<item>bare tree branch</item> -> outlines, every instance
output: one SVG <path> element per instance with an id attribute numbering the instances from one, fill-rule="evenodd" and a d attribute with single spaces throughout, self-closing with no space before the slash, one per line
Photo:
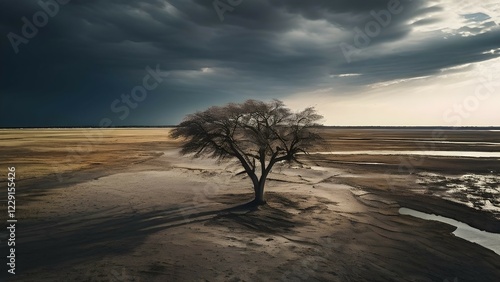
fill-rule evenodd
<path id="1" fill-rule="evenodd" d="M 181 154 L 193 154 L 194 158 L 205 154 L 220 160 L 233 157 L 238 159 L 253 183 L 256 195 L 255 202 L 263 203 L 263 192 L 265 181 L 274 164 L 281 161 L 297 161 L 297 154 L 301 152 L 307 152 L 310 147 L 322 139 L 311 130 L 323 116 L 316 114 L 315 109 L 311 107 L 299 112 L 294 113 L 279 100 L 274 100 L 268 103 L 255 100 L 249 100 L 240 104 L 231 103 L 221 107 L 211 107 L 204 111 L 188 115 L 171 133 L 172 138 L 185 138 L 186 140 L 181 150 Z M 256 173 L 257 163 L 260 167 L 260 177 Z"/>

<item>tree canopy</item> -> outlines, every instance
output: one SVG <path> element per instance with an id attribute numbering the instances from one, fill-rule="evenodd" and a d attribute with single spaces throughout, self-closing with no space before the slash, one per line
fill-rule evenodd
<path id="1" fill-rule="evenodd" d="M 177 138 L 181 137 L 186 139 L 181 151 L 182 154 L 192 154 L 196 157 L 207 155 L 222 160 L 229 158 L 237 158 L 254 184 L 255 204 L 265 203 L 263 196 L 266 179 L 274 164 L 281 161 L 297 161 L 297 154 L 306 153 L 309 148 L 322 138 L 312 130 L 322 118 L 312 106 L 298 112 L 292 112 L 282 101 L 276 100 L 269 102 L 253 100 L 248 100 L 243 103 L 231 103 L 224 106 L 213 106 L 204 111 L 197 112 L 189 115 L 170 133 L 172 137 Z"/>

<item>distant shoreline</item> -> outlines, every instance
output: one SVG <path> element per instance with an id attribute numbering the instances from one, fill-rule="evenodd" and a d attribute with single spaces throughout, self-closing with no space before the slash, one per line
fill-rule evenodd
<path id="1" fill-rule="evenodd" d="M 500 130 L 500 126 L 318 126 L 319 128 L 336 129 L 404 129 L 427 130 L 431 130 L 435 129 L 442 130 L 455 130 L 459 129 L 464 130 Z M 155 128 L 174 128 L 178 125 L 166 125 L 164 126 L 112 126 L 108 127 L 88 126 L 58 126 L 36 127 L 0 127 L 0 130 L 11 129 L 114 129 Z"/>

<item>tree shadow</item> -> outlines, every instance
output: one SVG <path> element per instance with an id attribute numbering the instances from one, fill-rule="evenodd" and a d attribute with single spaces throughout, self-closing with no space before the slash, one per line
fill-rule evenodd
<path id="1" fill-rule="evenodd" d="M 26 221 L 16 224 L 16 272 L 22 277 L 25 272 L 28 276 L 36 274 L 37 270 L 50 271 L 56 271 L 63 266 L 74 266 L 80 263 L 101 259 L 105 256 L 121 255 L 129 253 L 145 242 L 149 235 L 163 230 L 201 222 L 208 222 L 205 224 L 227 225 L 245 227 L 257 232 L 284 232 L 295 226 L 290 214 L 273 207 L 265 206 L 255 207 L 248 203 L 230 206 L 214 202 L 210 204 L 187 205 L 172 206 L 167 209 L 151 211 L 140 213 L 123 213 L 114 209 L 75 216 L 37 221 Z"/>
<path id="2" fill-rule="evenodd" d="M 171 207 L 167 209 L 134 214 L 126 213 L 113 213 L 113 210 L 104 212 L 105 216 L 97 213 L 89 213 L 82 215 L 32 222 L 27 221 L 16 224 L 16 272 L 21 274 L 37 268 L 59 269 L 61 265 L 68 264 L 74 265 L 80 262 L 90 261 L 105 256 L 110 256 L 128 253 L 138 246 L 145 242 L 148 236 L 159 231 L 205 221 L 221 213 L 239 209 L 239 206 L 219 209 L 205 206 L 181 206 Z"/>
<path id="3" fill-rule="evenodd" d="M 269 233 L 275 234 L 278 233 L 286 233 L 293 232 L 293 228 L 306 224 L 299 220 L 296 215 L 286 210 L 289 209 L 298 209 L 300 205 L 277 193 L 268 191 L 267 196 L 268 201 L 266 205 L 261 205 L 257 206 L 252 202 L 247 203 L 230 208 L 219 213 L 207 222 L 207 224 L 214 225 L 220 225 L 233 228 L 243 229 L 250 232 Z"/>

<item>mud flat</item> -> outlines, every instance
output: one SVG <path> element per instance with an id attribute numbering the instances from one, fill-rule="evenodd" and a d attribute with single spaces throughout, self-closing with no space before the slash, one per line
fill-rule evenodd
<path id="1" fill-rule="evenodd" d="M 11 281 L 394 281 L 497 281 L 500 276 L 500 256 L 493 251 L 454 235 L 456 227 L 442 222 L 425 220 L 398 213 L 401 207 L 442 215 L 494 233 L 500 233 L 500 223 L 495 212 L 498 204 L 492 196 L 498 187 L 498 159 L 437 156 L 339 155 L 303 156 L 304 165 L 276 167 L 270 175 L 267 190 L 268 205 L 252 211 L 237 206 L 251 200 L 251 185 L 235 162 L 219 164 L 209 159 L 191 159 L 179 156 L 179 143 L 167 138 L 168 129 L 118 129 L 102 132 L 101 138 L 85 148 L 87 130 L 5 130 L 0 136 L 1 166 L 15 166 L 20 171 L 18 215 L 19 225 L 16 275 L 14 279 L 1 272 L 0 278 Z M 326 129 L 323 133 L 331 147 L 341 151 L 372 150 L 419 150 L 416 140 L 431 139 L 431 131 Z M 447 134 L 447 142 L 436 143 L 435 150 L 466 151 L 498 151 L 497 145 L 477 142 L 496 143 L 500 132 L 488 131 L 477 133 L 453 131 Z M 474 194 L 467 190 L 477 186 L 485 188 Z M 463 194 L 474 195 L 475 199 L 463 198 Z M 472 174 L 482 176 L 473 178 L 461 176 Z"/>
<path id="2" fill-rule="evenodd" d="M 410 209 L 404 208 L 400 208 L 399 213 L 403 215 L 411 215 L 411 216 L 427 220 L 439 221 L 456 227 L 457 229 L 453 232 L 456 236 L 478 244 L 493 251 L 499 255 L 500 255 L 500 234 L 479 230 L 461 222 L 448 218 L 436 215 L 424 213 Z"/>

